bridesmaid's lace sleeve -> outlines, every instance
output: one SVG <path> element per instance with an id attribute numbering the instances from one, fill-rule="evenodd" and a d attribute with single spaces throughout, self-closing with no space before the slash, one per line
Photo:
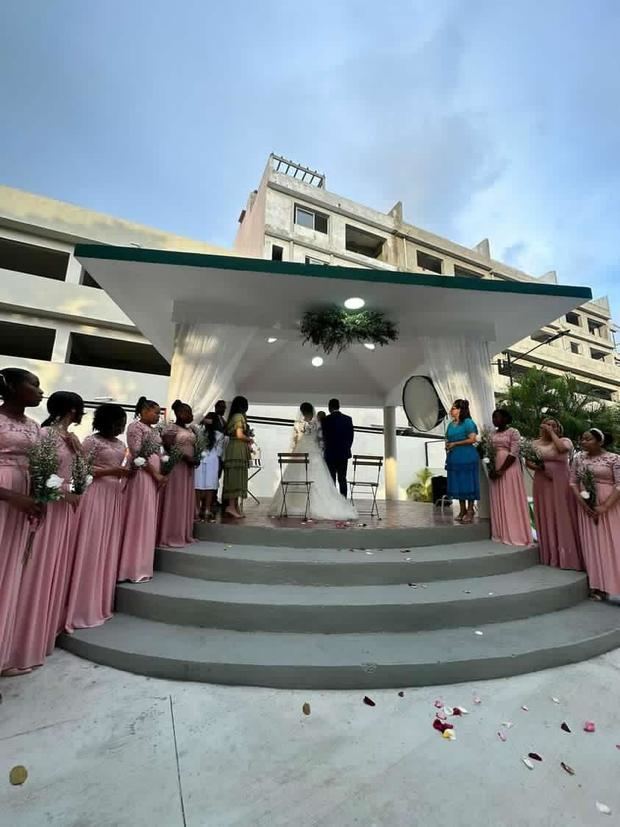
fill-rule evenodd
<path id="1" fill-rule="evenodd" d="M 514 457 L 518 458 L 520 454 L 520 432 L 514 428 L 510 428 L 508 432 L 509 440 L 509 454 Z"/>
<path id="2" fill-rule="evenodd" d="M 620 490 L 620 455 L 613 455 L 612 464 L 612 469 L 613 482 L 616 490 Z"/>
<path id="3" fill-rule="evenodd" d="M 142 434 L 138 423 L 133 423 L 129 425 L 126 434 L 126 440 L 127 446 L 133 458 L 138 457 L 142 444 Z"/>

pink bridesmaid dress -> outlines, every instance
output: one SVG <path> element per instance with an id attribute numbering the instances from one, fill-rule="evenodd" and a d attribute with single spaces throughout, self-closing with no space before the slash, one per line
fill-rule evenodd
<path id="1" fill-rule="evenodd" d="M 12 670 L 26 670 L 42 665 L 46 656 L 53 651 L 57 635 L 63 622 L 68 581 L 73 555 L 73 530 L 76 520 L 76 509 L 63 500 L 47 504 L 46 513 L 35 534 L 31 555 L 23 569 L 13 633 L 7 667 Z M 71 437 L 66 438 L 53 428 L 43 428 L 40 435 L 53 434 L 56 438 L 59 466 L 58 475 L 64 479 L 63 490 L 68 491 L 71 478 L 73 460 L 75 456 L 75 443 Z"/>
<path id="2" fill-rule="evenodd" d="M 97 477 L 82 497 L 75 534 L 75 553 L 67 603 L 65 630 L 71 632 L 77 629 L 99 626 L 112 616 L 121 545 L 124 513 L 124 503 L 127 480 L 112 476 Z M 126 446 L 118 439 L 108 440 L 96 434 L 84 439 L 83 452 L 92 456 L 94 468 L 105 469 L 122 467 L 126 452 Z"/>
<path id="3" fill-rule="evenodd" d="M 597 522 L 589 516 L 575 503 L 572 508 L 577 508 L 579 531 L 584 562 L 591 588 L 613 595 L 620 595 L 620 500 L 605 515 L 600 515 Z M 620 456 L 609 452 L 604 452 L 598 456 L 591 457 L 584 453 L 577 454 L 571 473 L 571 486 L 579 488 L 579 474 L 588 467 L 592 472 L 595 480 L 597 504 L 602 505 L 611 496 L 615 489 L 620 489 Z"/>
<path id="4" fill-rule="evenodd" d="M 156 482 L 145 469 L 141 468 L 128 480 L 127 487 L 125 517 L 118 575 L 118 581 L 142 582 L 151 579 L 153 575 L 153 564 L 157 529 L 158 507 L 158 488 Z M 138 456 L 143 443 L 147 440 L 156 444 L 160 449 L 161 441 L 159 433 L 148 425 L 136 420 L 127 427 L 126 438 L 131 460 Z M 150 456 L 148 463 L 156 472 L 160 472 L 160 457 L 157 453 Z"/>
<path id="5" fill-rule="evenodd" d="M 195 542 L 193 535 L 195 508 L 194 468 L 184 462 L 179 462 L 170 473 L 168 482 L 161 496 L 158 540 L 156 545 L 176 548 L 183 547 Z M 172 424 L 164 429 L 163 436 L 174 435 L 176 445 L 189 458 L 193 458 L 196 435 L 191 429 Z"/>
<path id="6" fill-rule="evenodd" d="M 509 454 L 517 459 L 504 473 L 501 478 L 489 482 L 492 537 L 495 541 L 514 546 L 527 546 L 533 543 L 527 498 L 520 459 L 519 443 L 520 433 L 514 428 L 508 428 L 503 431 L 496 431 L 492 437 L 496 452 L 496 467 L 500 469 Z"/>
<path id="7" fill-rule="evenodd" d="M 570 487 L 570 459 L 573 443 L 568 439 L 563 437 L 562 442 L 570 450 L 560 454 L 552 442 L 535 441 L 534 446 L 544 463 L 544 469 L 536 470 L 534 474 L 533 492 L 535 520 L 541 563 L 565 569 L 584 570 L 579 537 L 578 523 L 574 500 Z"/>
<path id="8" fill-rule="evenodd" d="M 30 527 L 27 516 L 5 501 L 0 501 L 0 672 L 8 665 L 9 645 L 12 634 L 23 566 L 23 558 Z M 39 435 L 39 425 L 27 417 L 17 419 L 0 413 L 0 487 L 25 495 L 29 494 L 28 450 L 36 441 Z"/>

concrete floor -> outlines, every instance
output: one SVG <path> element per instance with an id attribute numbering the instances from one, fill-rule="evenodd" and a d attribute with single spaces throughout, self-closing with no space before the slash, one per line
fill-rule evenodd
<path id="1" fill-rule="evenodd" d="M 405 690 L 403 699 L 393 690 L 371 691 L 376 707 L 363 705 L 363 691 L 317 692 L 240 688 L 171 682 L 136 676 L 97 666 L 58 650 L 45 667 L 29 677 L 0 680 L 0 826 L 5 827 L 183 827 L 320 827 L 409 827 L 511 825 L 589 825 L 620 824 L 620 649 L 589 662 L 524 676 L 471 685 Z M 454 720 L 457 740 L 446 741 L 431 727 L 437 697 L 450 706 L 464 705 L 471 714 Z M 30 775 L 23 787 L 9 786 L 9 770 L 18 763 L 26 766 Z M 530 771 L 520 759 L 532 750 L 544 760 Z M 503 743 L 496 734 L 506 720 L 514 723 Z M 613 815 L 602 815 L 596 807 L 597 800 L 610 806 Z M 596 733 L 583 732 L 585 720 L 596 721 Z M 562 760 L 577 771 L 572 777 L 559 766 Z M 303 702 L 311 703 L 311 716 L 302 715 Z M 573 729 L 570 735 L 560 729 L 563 720 Z"/>

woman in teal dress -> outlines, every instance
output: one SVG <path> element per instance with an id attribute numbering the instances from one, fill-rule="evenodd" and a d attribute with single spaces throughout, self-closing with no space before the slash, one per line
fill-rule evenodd
<path id="1" fill-rule="evenodd" d="M 463 523 L 472 523 L 474 516 L 474 504 L 480 497 L 479 472 L 479 456 L 475 445 L 479 429 L 471 418 L 468 401 L 464 399 L 456 399 L 450 411 L 451 421 L 446 431 L 447 471 L 447 494 L 450 498 L 459 500 L 460 511 L 456 519 Z"/>

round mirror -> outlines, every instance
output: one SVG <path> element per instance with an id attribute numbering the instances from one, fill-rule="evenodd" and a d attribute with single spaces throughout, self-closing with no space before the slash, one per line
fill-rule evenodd
<path id="1" fill-rule="evenodd" d="M 403 407 L 410 425 L 417 430 L 423 432 L 430 432 L 445 418 L 446 413 L 433 384 L 429 377 L 423 376 L 412 376 L 407 381 L 403 389 Z"/>

